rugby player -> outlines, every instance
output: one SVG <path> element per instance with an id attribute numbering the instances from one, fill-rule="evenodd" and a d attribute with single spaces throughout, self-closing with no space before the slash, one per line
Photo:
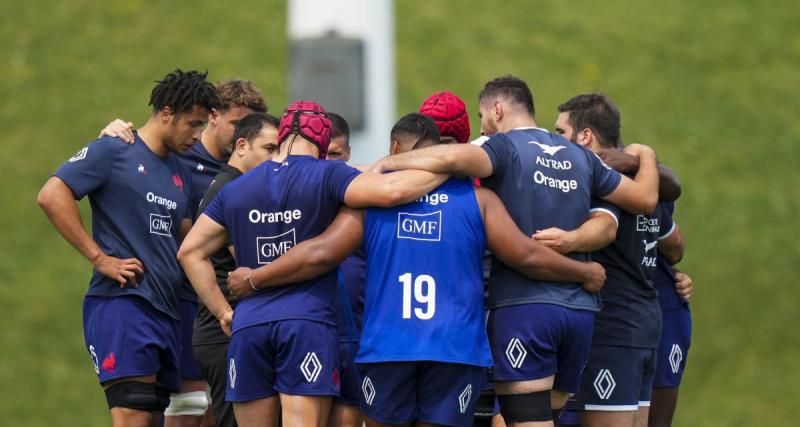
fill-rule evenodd
<path id="1" fill-rule="evenodd" d="M 519 227 L 528 235 L 550 227 L 573 230 L 590 218 L 591 197 L 606 199 L 634 212 L 650 212 L 656 207 L 658 180 L 655 153 L 647 147 L 638 145 L 628 151 L 640 158 L 640 167 L 633 181 L 609 169 L 592 153 L 536 126 L 532 94 L 526 84 L 518 78 L 507 76 L 489 81 L 479 95 L 482 134 L 491 135 L 481 146 L 472 144 L 440 145 L 384 158 L 374 166 L 375 171 L 412 168 L 481 178 L 481 183 L 496 192 Z M 589 293 L 578 283 L 562 283 L 529 280 L 499 261 L 494 261 L 491 272 L 489 302 L 490 308 L 489 331 L 495 363 L 494 379 L 503 417 L 508 424 L 535 423 L 552 426 L 552 408 L 562 408 L 570 392 L 577 391 L 580 373 L 589 352 L 594 314 L 601 306 L 599 297 Z M 609 233 L 592 233 L 583 244 L 595 248 L 605 245 Z M 586 254 L 570 254 L 574 259 L 587 260 Z M 597 211 L 612 226 L 613 222 L 606 213 Z"/>
<path id="2" fill-rule="evenodd" d="M 178 301 L 181 278 L 180 269 L 175 259 L 180 236 L 191 224 L 190 192 L 191 176 L 175 154 L 184 154 L 198 140 L 210 112 L 220 106 L 214 87 L 206 81 L 206 73 L 175 71 L 159 81 L 149 96 L 153 111 L 147 122 L 134 136 L 134 143 L 129 145 L 118 138 L 102 137 L 82 149 L 59 168 L 40 191 L 38 202 L 61 235 L 94 265 L 94 271 L 84 303 L 84 333 L 88 350 L 106 396 L 114 425 L 154 425 L 169 402 L 169 393 L 180 390 L 180 309 Z M 75 201 L 87 195 L 91 201 L 93 238 L 86 233 Z"/>
<path id="3" fill-rule="evenodd" d="M 232 309 L 216 284 L 213 268 L 206 258 L 230 241 L 234 244 L 237 265 L 252 268 L 271 262 L 290 247 L 323 232 L 333 219 L 341 204 L 357 207 L 394 205 L 414 200 L 439 185 L 447 177 L 422 171 L 408 171 L 392 174 L 361 173 L 343 162 L 321 161 L 330 141 L 330 123 L 323 108 L 313 102 L 297 101 L 287 107 L 281 121 L 279 135 L 280 150 L 277 156 L 252 170 L 224 188 L 208 206 L 188 235 L 178 255 L 180 261 L 202 301 L 216 315 L 225 331 L 231 333 Z M 309 281 L 259 292 L 239 302 L 229 350 L 229 370 L 227 399 L 233 402 L 238 425 L 275 425 L 279 402 L 284 425 L 321 425 L 326 423 L 332 396 L 338 395 L 338 338 L 334 305 L 337 277 L 332 273 Z"/>
<path id="4" fill-rule="evenodd" d="M 198 211 L 198 216 L 223 187 L 246 172 L 272 157 L 277 151 L 279 118 L 263 113 L 253 113 L 242 118 L 236 125 L 231 144 L 234 148 L 227 164 L 223 164 L 214 178 L 200 203 Z M 194 324 L 194 334 L 192 338 L 192 347 L 200 368 L 210 386 L 215 422 L 217 426 L 236 426 L 232 404 L 225 400 L 228 364 L 227 359 L 227 350 L 230 339 L 220 328 L 216 317 L 201 303 Z M 235 262 L 232 255 L 233 247 L 229 245 L 209 257 L 214 268 L 217 283 L 231 306 L 235 307 L 236 301 L 227 288 L 227 273 L 235 269 Z"/>
<path id="5" fill-rule="evenodd" d="M 692 325 L 691 311 L 688 303 L 692 295 L 693 285 L 691 278 L 683 272 L 678 271 L 668 262 L 667 257 L 659 253 L 654 281 L 662 312 L 662 335 L 657 354 L 656 370 L 649 414 L 648 427 L 670 427 L 677 405 L 679 388 L 685 367 L 691 341 Z M 674 210 L 674 204 L 670 203 L 665 205 L 671 216 Z"/>
<path id="6" fill-rule="evenodd" d="M 214 176 L 219 172 L 220 168 L 229 158 L 234 147 L 231 142 L 236 124 L 246 115 L 256 112 L 264 113 L 268 110 L 262 94 L 250 81 L 240 80 L 230 80 L 219 84 L 215 88 L 220 101 L 220 106 L 211 110 L 208 119 L 208 125 L 201 134 L 200 143 L 194 145 L 180 157 L 181 162 L 191 171 L 190 204 L 193 219 L 197 216 L 197 209 Z M 181 317 L 181 392 L 171 396 L 171 403 L 165 412 L 166 418 L 166 427 L 193 427 L 198 425 L 208 406 L 206 391 L 206 373 L 201 369 L 192 349 L 193 327 L 198 310 L 197 297 L 188 280 L 184 279 L 179 296 Z M 101 131 L 101 136 L 117 136 L 129 142 L 133 143 L 133 124 L 117 118 Z"/>
<path id="7" fill-rule="evenodd" d="M 328 117 L 331 122 L 331 138 L 326 157 L 327 160 L 341 160 L 346 162 L 349 161 L 351 153 L 350 141 L 350 130 L 348 122 L 340 115 L 333 112 L 328 112 Z"/>
<path id="8" fill-rule="evenodd" d="M 589 359 L 581 379 L 580 389 L 568 405 L 568 409 L 580 411 L 582 425 L 591 427 L 602 426 L 646 426 L 656 362 L 656 354 L 661 334 L 661 313 L 653 281 L 658 251 L 671 263 L 677 262 L 683 255 L 683 242 L 679 231 L 662 203 L 650 214 L 619 213 L 613 205 L 607 204 L 605 208 L 617 212 L 619 220 L 616 240 L 610 245 L 593 253 L 592 258 L 602 263 L 608 272 L 608 278 L 601 292 L 604 307 L 596 316 Z M 560 106 L 556 130 L 575 144 L 589 149 L 596 153 L 606 150 L 621 150 L 620 128 L 621 124 L 619 110 L 605 95 L 594 93 L 574 97 Z"/>
<path id="9" fill-rule="evenodd" d="M 501 202 L 490 190 L 474 187 L 468 179 L 452 178 L 419 200 L 392 209 L 369 209 L 363 216 L 358 212 L 343 213 L 323 235 L 300 244 L 271 264 L 253 271 L 241 268 L 230 275 L 231 290 L 245 294 L 251 293 L 250 281 L 255 288 L 286 284 L 322 274 L 334 267 L 345 256 L 363 243 L 368 265 L 363 335 L 357 361 L 363 376 L 361 405 L 370 426 L 415 423 L 419 425 L 472 425 L 474 409 L 485 368 L 492 365 L 484 321 L 482 258 L 487 246 L 503 260 L 524 274 L 549 280 L 576 280 L 596 292 L 602 284 L 603 274 L 594 263 L 587 264 L 559 256 L 525 235 L 516 227 Z M 428 118 L 414 112 L 400 119 L 391 131 L 392 148 L 403 152 L 441 143 L 435 123 Z"/>
<path id="10" fill-rule="evenodd" d="M 440 135 L 440 142 L 444 144 L 460 143 L 463 144 L 469 142 L 470 130 L 470 123 L 469 116 L 464 103 L 459 97 L 448 91 L 443 91 L 434 93 L 423 102 L 419 109 L 419 113 L 434 120 Z"/>

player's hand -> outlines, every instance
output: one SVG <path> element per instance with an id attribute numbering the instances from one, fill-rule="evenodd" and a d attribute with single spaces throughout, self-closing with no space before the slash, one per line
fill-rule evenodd
<path id="1" fill-rule="evenodd" d="M 652 155 L 654 158 L 656 155 L 655 151 L 651 148 L 645 145 L 639 144 L 630 144 L 624 149 L 624 153 L 641 158 L 642 157 Z"/>
<path id="2" fill-rule="evenodd" d="M 566 254 L 574 251 L 576 244 L 576 233 L 571 231 L 567 231 L 554 227 L 543 230 L 538 230 L 532 237 L 538 242 L 553 249 L 562 254 Z"/>
<path id="3" fill-rule="evenodd" d="M 121 259 L 101 253 L 101 254 L 93 263 L 95 269 L 103 275 L 119 282 L 121 287 L 124 288 L 129 284 L 136 289 L 139 285 L 135 276 L 144 274 L 143 265 L 140 260 L 135 258 Z"/>
<path id="4" fill-rule="evenodd" d="M 615 149 L 607 149 L 598 153 L 598 155 L 604 163 L 616 171 L 624 174 L 635 173 L 638 171 L 639 165 L 639 159 L 631 154 Z"/>
<path id="5" fill-rule="evenodd" d="M 366 172 L 369 172 L 378 174 L 382 174 L 385 170 L 384 165 L 383 167 L 382 160 L 384 159 L 380 159 L 369 166 Z"/>
<path id="6" fill-rule="evenodd" d="M 234 310 L 228 310 L 219 318 L 220 325 L 224 333 L 228 336 L 232 336 L 232 325 Z"/>
<path id="7" fill-rule="evenodd" d="M 99 137 L 107 136 L 120 138 L 125 142 L 132 145 L 135 141 L 133 131 L 133 126 L 132 122 L 125 122 L 120 119 L 116 119 L 109 123 L 100 133 Z"/>
<path id="8" fill-rule="evenodd" d="M 680 271 L 676 271 L 674 276 L 675 282 L 675 288 L 677 293 L 688 303 L 691 298 L 693 290 L 693 282 L 690 276 Z"/>
<path id="9" fill-rule="evenodd" d="M 250 283 L 251 282 L 245 278 L 251 273 L 252 270 L 246 267 L 240 267 L 235 270 L 228 273 L 227 284 L 232 295 L 238 299 L 244 298 L 252 294 L 254 291 Z"/>
<path id="10" fill-rule="evenodd" d="M 581 285 L 587 292 L 592 293 L 598 293 L 602 288 L 606 279 L 606 272 L 602 265 L 596 262 L 587 262 L 590 269 L 590 275 L 587 281 L 586 281 Z"/>

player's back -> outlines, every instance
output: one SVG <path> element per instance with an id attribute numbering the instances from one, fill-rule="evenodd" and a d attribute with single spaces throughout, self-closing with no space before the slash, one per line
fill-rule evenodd
<path id="1" fill-rule="evenodd" d="M 559 136 L 538 128 L 524 128 L 492 136 L 482 145 L 493 162 L 493 176 L 482 180 L 482 184 L 495 191 L 503 201 L 513 219 L 526 235 L 531 235 L 540 230 L 552 227 L 568 230 L 577 229 L 589 218 L 592 198 L 605 196 L 616 188 L 620 179 L 619 174 L 609 169 L 590 151 Z M 490 306 L 495 307 L 532 303 L 549 303 L 577 309 L 600 310 L 599 298 L 584 291 L 579 283 L 560 283 L 532 281 L 495 259 L 492 268 L 490 283 Z M 568 256 L 581 261 L 588 261 L 588 255 L 575 253 Z"/>
<path id="2" fill-rule="evenodd" d="M 345 190 L 358 171 L 341 162 L 317 160 L 309 156 L 290 156 L 282 163 L 267 161 L 226 186 L 203 213 L 227 228 L 234 246 L 237 266 L 255 268 L 271 262 L 299 243 L 322 233 L 333 220 L 343 200 Z M 336 286 L 336 271 L 305 282 L 262 290 L 241 301 L 237 306 L 234 328 L 238 329 L 252 325 L 276 320 L 297 319 L 314 320 L 336 325 L 334 298 Z"/>
<path id="3" fill-rule="evenodd" d="M 370 209 L 365 213 L 364 250 L 367 261 L 364 317 L 361 345 L 356 361 L 360 363 L 392 361 L 432 361 L 491 366 L 491 358 L 484 323 L 482 274 L 482 258 L 485 247 L 485 232 L 473 185 L 469 180 L 452 178 L 416 202 L 389 209 Z"/>

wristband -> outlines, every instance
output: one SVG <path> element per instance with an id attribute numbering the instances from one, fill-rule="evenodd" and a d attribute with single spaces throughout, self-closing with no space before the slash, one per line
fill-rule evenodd
<path id="1" fill-rule="evenodd" d="M 257 292 L 259 290 L 254 284 L 251 277 L 252 273 L 252 270 L 250 270 L 244 279 L 248 282 L 253 290 Z"/>

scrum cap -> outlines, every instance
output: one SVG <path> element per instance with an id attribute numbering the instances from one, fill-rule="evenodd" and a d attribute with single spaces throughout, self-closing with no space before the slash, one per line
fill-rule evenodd
<path id="1" fill-rule="evenodd" d="M 331 139 L 331 122 L 327 117 L 327 113 L 322 106 L 312 101 L 306 101 L 300 100 L 292 103 L 285 109 L 280 122 L 279 127 L 278 143 L 281 144 L 292 134 L 297 134 L 310 141 L 319 147 L 320 151 L 320 157 L 324 157 Z"/>
<path id="2" fill-rule="evenodd" d="M 440 132 L 440 136 L 450 136 L 456 139 L 460 143 L 467 143 L 469 139 L 470 129 L 469 116 L 464 102 L 451 92 L 444 91 L 435 93 L 425 100 L 419 109 L 419 113 L 434 120 Z"/>

